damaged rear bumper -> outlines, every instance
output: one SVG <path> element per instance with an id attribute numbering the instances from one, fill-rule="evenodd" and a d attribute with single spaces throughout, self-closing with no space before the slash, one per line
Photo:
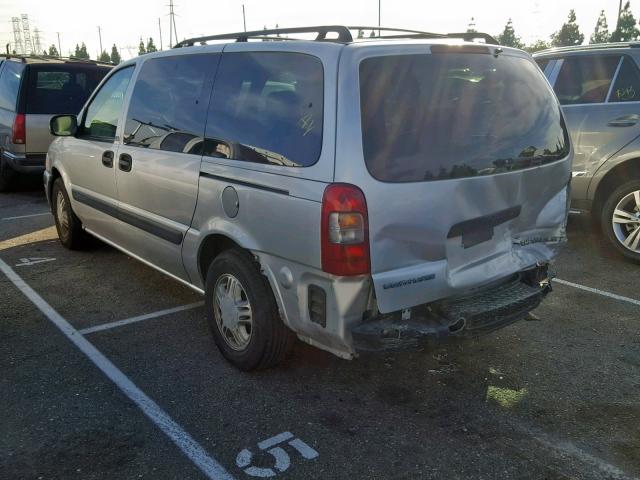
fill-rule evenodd
<path id="1" fill-rule="evenodd" d="M 428 343 L 440 343 L 456 337 L 473 337 L 494 331 L 526 317 L 532 310 L 536 308 L 551 289 L 551 284 L 546 265 L 519 273 L 505 282 L 470 293 L 462 297 L 451 298 L 413 308 L 409 319 L 403 320 L 401 311 L 366 319 L 350 329 L 356 351 L 385 351 L 414 349 Z"/>

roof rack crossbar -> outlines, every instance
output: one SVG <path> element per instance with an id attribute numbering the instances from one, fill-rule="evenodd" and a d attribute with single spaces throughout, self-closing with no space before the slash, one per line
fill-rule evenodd
<path id="1" fill-rule="evenodd" d="M 184 40 L 176 44 L 173 48 L 192 46 L 197 43 L 204 44 L 211 40 L 234 40 L 238 42 L 246 42 L 250 39 L 275 40 L 296 40 L 293 38 L 281 37 L 282 34 L 311 33 L 316 33 L 315 41 L 333 41 L 343 43 L 351 43 L 354 39 L 351 31 L 364 30 L 378 31 L 378 35 L 368 38 L 397 38 L 457 38 L 471 42 L 478 39 L 484 40 L 485 43 L 500 44 L 493 36 L 481 32 L 435 33 L 416 30 L 375 26 L 349 26 L 333 25 L 327 26 L 284 28 L 270 29 L 196 37 Z M 327 38 L 330 33 L 337 34 L 337 38 Z M 396 35 L 383 35 L 382 32 L 396 33 Z"/>
<path id="2" fill-rule="evenodd" d="M 337 26 L 295 27 L 297 28 L 282 28 L 261 30 L 245 32 L 240 32 L 216 35 L 197 37 L 186 39 L 176 44 L 173 48 L 192 46 L 197 43 L 204 43 L 211 40 L 235 40 L 238 42 L 245 42 L 252 38 L 263 38 L 272 35 L 304 33 L 317 33 L 315 41 L 324 41 L 328 40 L 348 43 L 354 40 L 348 27 L 335 25 Z M 339 36 L 335 39 L 327 39 L 327 33 L 335 33 Z"/>

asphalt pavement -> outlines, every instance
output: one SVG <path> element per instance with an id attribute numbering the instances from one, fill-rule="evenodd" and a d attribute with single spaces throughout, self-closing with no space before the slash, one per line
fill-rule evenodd
<path id="1" fill-rule="evenodd" d="M 0 479 L 112 479 L 116 478 L 193 479 L 205 478 L 240 479 L 271 477 L 282 479 L 628 479 L 640 477 L 640 310 L 639 267 L 617 256 L 592 231 L 587 217 L 570 217 L 568 245 L 563 248 L 554 267 L 558 279 L 551 294 L 535 312 L 539 321 L 523 321 L 484 338 L 415 352 L 364 355 L 349 362 L 300 343 L 289 360 L 277 369 L 243 374 L 226 363 L 211 340 L 199 294 L 98 241 L 82 252 L 69 252 L 60 245 L 42 192 L 37 186 L 0 196 Z"/>

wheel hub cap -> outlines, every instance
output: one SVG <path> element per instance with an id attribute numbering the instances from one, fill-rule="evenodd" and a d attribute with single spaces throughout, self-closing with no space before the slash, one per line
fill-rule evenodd
<path id="1" fill-rule="evenodd" d="M 68 229 L 69 225 L 69 219 L 66 207 L 66 202 L 63 194 L 59 191 L 57 195 L 56 202 L 56 214 L 59 224 L 61 228 L 65 233 Z"/>
<path id="2" fill-rule="evenodd" d="M 251 338 L 252 328 L 252 309 L 245 290 L 243 286 L 237 278 L 230 274 L 224 274 L 217 281 L 214 288 L 214 313 L 216 324 L 226 343 L 234 350 L 244 350 L 248 345 Z"/>
<path id="3" fill-rule="evenodd" d="M 615 207 L 612 220 L 612 224 L 614 233 L 619 242 L 626 248 L 636 253 L 640 253 L 640 190 L 631 192 L 622 198 Z"/>

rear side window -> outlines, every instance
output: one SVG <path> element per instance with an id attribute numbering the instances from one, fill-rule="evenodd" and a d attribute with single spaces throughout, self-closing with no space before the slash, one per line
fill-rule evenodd
<path id="1" fill-rule="evenodd" d="M 130 102 L 125 125 L 125 143 L 134 146 L 183 153 L 202 154 L 202 149 L 206 115 L 211 89 L 210 79 L 219 59 L 219 54 L 195 54 L 152 59 L 145 62 L 137 78 Z"/>
<path id="2" fill-rule="evenodd" d="M 623 62 L 617 75 L 609 101 L 612 102 L 619 102 L 640 101 L 640 74 L 634 61 L 628 57 L 623 57 Z"/>
<path id="3" fill-rule="evenodd" d="M 29 79 L 26 100 L 26 113 L 33 114 L 74 114 L 80 111 L 87 99 L 109 70 L 108 68 L 72 68 L 68 66 L 38 66 L 30 66 Z"/>
<path id="4" fill-rule="evenodd" d="M 129 82 L 134 70 L 133 65 L 122 69 L 116 72 L 110 77 L 106 81 L 101 87 L 88 106 L 85 113 L 81 128 L 81 135 L 105 141 L 112 141 L 115 137 L 116 132 L 124 101 L 124 96 L 126 92 Z"/>
<path id="5" fill-rule="evenodd" d="M 244 161 L 295 167 L 310 166 L 317 162 L 321 151 L 323 124 L 323 69 L 321 61 L 313 56 L 295 53 L 253 52 L 253 53 L 224 53 L 216 77 L 212 102 L 208 118 L 204 154 L 208 156 L 226 158 Z"/>
<path id="6" fill-rule="evenodd" d="M 14 111 L 16 107 L 18 93 L 23 69 L 23 65 L 12 61 L 6 61 L 0 75 L 0 108 Z"/>
<path id="7" fill-rule="evenodd" d="M 617 55 L 611 56 L 589 55 L 587 56 L 573 56 L 564 58 L 559 74 L 554 86 L 555 93 L 562 105 L 600 103 L 605 102 L 614 75 L 620 59 Z"/>
<path id="8" fill-rule="evenodd" d="M 539 69 L 528 59 L 513 56 L 463 53 L 425 54 L 376 57 L 366 59 L 360 63 L 360 97 L 363 151 L 368 171 L 378 180 L 392 182 L 408 182 L 437 180 L 495 174 L 542 164 L 565 157 L 568 153 L 568 136 L 563 124 L 559 106 Z"/>
<path id="9" fill-rule="evenodd" d="M 544 72 L 550 60 L 548 59 L 537 59 L 535 60 L 541 70 Z"/>

